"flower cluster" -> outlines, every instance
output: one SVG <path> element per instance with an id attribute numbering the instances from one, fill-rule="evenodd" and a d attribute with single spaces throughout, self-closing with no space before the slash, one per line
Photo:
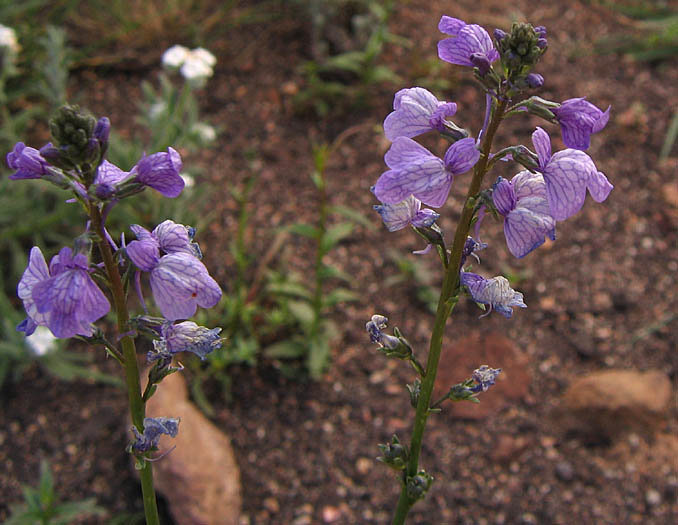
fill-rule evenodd
<path id="1" fill-rule="evenodd" d="M 172 71 L 178 70 L 185 79 L 197 86 L 202 86 L 206 80 L 213 75 L 213 69 L 216 64 L 216 59 L 214 55 L 206 49 L 199 47 L 192 50 L 184 46 L 178 45 L 174 45 L 166 50 L 162 57 L 162 63 L 164 67 Z"/>
<path id="2" fill-rule="evenodd" d="M 422 203 L 437 209 L 445 203 L 454 179 L 474 168 L 481 157 L 480 144 L 485 134 L 494 105 L 542 85 L 545 79 L 532 70 L 547 48 L 546 28 L 515 23 L 510 34 L 497 29 L 492 40 L 485 28 L 443 15 L 438 29 L 449 36 L 438 43 L 438 55 L 443 61 L 471 68 L 487 94 L 486 118 L 475 139 L 448 118 L 456 115 L 459 106 L 454 102 L 441 101 L 424 88 L 416 87 L 399 90 L 394 97 L 393 110 L 384 120 L 384 135 L 393 142 L 384 159 L 387 167 L 371 190 L 382 203 L 374 206 L 389 231 L 396 231 L 410 225 L 416 229 L 431 227 L 440 215 L 429 209 L 421 209 Z M 546 238 L 555 240 L 556 222 L 569 218 L 583 207 L 587 191 L 596 202 L 603 202 L 613 188 L 605 175 L 597 169 L 592 159 L 583 151 L 589 147 L 591 135 L 601 130 L 609 119 L 609 108 L 604 112 L 583 98 L 568 99 L 561 103 L 551 102 L 534 96 L 513 106 L 513 113 L 530 112 L 560 126 L 566 149 L 552 154 L 550 136 L 539 126 L 531 136 L 535 153 L 523 145 L 507 148 L 501 159 L 517 161 L 525 168 L 508 181 L 501 176 L 485 194 L 476 229 L 487 205 L 503 220 L 507 247 L 514 256 L 521 258 L 543 244 Z M 486 279 L 476 274 L 462 271 L 460 281 L 475 301 L 510 317 L 513 306 L 525 307 L 520 294 L 512 290 L 503 276 Z M 452 142 L 441 159 L 412 139 L 433 130 Z M 486 163 L 490 165 L 499 158 L 490 153 Z"/>

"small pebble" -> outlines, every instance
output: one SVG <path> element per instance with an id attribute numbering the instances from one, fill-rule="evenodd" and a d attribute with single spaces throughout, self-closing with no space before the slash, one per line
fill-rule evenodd
<path id="1" fill-rule="evenodd" d="M 322 518 L 325 523 L 332 523 L 336 521 L 341 515 L 340 510 L 336 507 L 327 505 L 322 510 Z"/>
<path id="2" fill-rule="evenodd" d="M 662 499 L 661 495 L 657 490 L 653 489 L 648 489 L 646 492 L 645 497 L 647 504 L 651 506 L 655 506 L 660 504 Z"/>
<path id="3" fill-rule="evenodd" d="M 574 470 L 572 466 L 569 462 L 565 461 L 561 461 L 556 464 L 555 471 L 556 475 L 560 480 L 565 481 L 571 481 L 574 477 Z"/>

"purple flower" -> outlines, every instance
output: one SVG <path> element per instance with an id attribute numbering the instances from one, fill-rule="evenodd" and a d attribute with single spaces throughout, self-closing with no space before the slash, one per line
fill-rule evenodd
<path id="1" fill-rule="evenodd" d="M 384 204 L 396 204 L 413 195 L 423 203 L 433 207 L 439 207 L 443 205 L 448 196 L 454 175 L 462 174 L 472 168 L 479 159 L 480 153 L 476 147 L 474 139 L 468 138 L 457 141 L 449 147 L 442 160 L 408 137 L 397 137 L 385 157 L 385 162 L 390 169 L 381 175 L 373 189 L 374 194 Z"/>
<path id="2" fill-rule="evenodd" d="M 550 209 L 546 195 L 546 185 L 542 175 L 525 170 L 519 173 L 510 181 L 499 177 L 493 188 L 492 199 L 497 210 L 504 218 L 504 231 L 509 251 L 516 257 L 521 258 L 543 244 L 546 236 L 555 241 L 555 220 L 550 214 Z"/>
<path id="3" fill-rule="evenodd" d="M 48 327 L 57 338 L 68 338 L 77 335 L 89 336 L 93 334 L 92 323 L 108 313 L 110 305 L 106 297 L 94 282 L 89 274 L 88 258 L 82 254 L 73 255 L 70 248 L 65 247 L 52 259 L 49 268 L 39 247 L 33 247 L 30 252 L 29 263 L 18 285 L 18 296 L 22 299 L 28 318 L 16 328 L 30 336 L 38 325 Z"/>
<path id="4" fill-rule="evenodd" d="M 386 328 L 388 320 L 385 316 L 376 314 L 371 317 L 371 320 L 366 323 L 366 329 L 370 336 L 371 342 L 376 343 L 387 350 L 394 350 L 398 348 L 400 344 L 399 338 L 381 332 Z"/>
<path id="5" fill-rule="evenodd" d="M 610 107 L 603 111 L 583 98 L 575 98 L 564 101 L 558 108 L 550 108 L 555 115 L 561 127 L 563 142 L 569 148 L 580 150 L 586 150 L 590 145 L 590 136 L 604 128 L 609 120 Z"/>
<path id="6" fill-rule="evenodd" d="M 154 351 L 148 353 L 147 358 L 149 362 L 161 359 L 169 360 L 174 354 L 187 351 L 196 354 L 202 361 L 211 352 L 221 347 L 222 341 L 219 336 L 221 328 L 210 329 L 202 327 L 191 321 L 186 321 L 176 324 L 168 323 L 164 324 L 161 329 L 161 338 L 153 341 Z"/>
<path id="7" fill-rule="evenodd" d="M 164 434 L 174 437 L 177 436 L 179 420 L 174 418 L 160 417 L 155 418 L 144 418 L 143 423 L 144 428 L 143 435 L 134 425 L 131 429 L 135 436 L 135 440 L 130 445 L 129 450 L 135 453 L 143 453 L 157 449 L 160 436 Z"/>
<path id="8" fill-rule="evenodd" d="M 469 389 L 470 390 L 475 393 L 484 392 L 494 385 L 499 374 L 503 370 L 499 369 L 494 369 L 485 364 L 473 371 L 472 378 L 477 384 Z"/>
<path id="9" fill-rule="evenodd" d="M 186 227 L 167 220 L 150 232 L 137 225 L 131 227 L 139 239 L 128 244 L 126 250 L 131 261 L 140 269 L 150 273 L 150 283 L 154 298 L 164 317 L 171 321 L 189 318 L 195 313 L 197 306 L 208 308 L 217 304 L 221 297 L 221 289 L 202 263 L 196 256 Z M 167 254 L 160 257 L 160 250 Z"/>
<path id="10" fill-rule="evenodd" d="M 488 279 L 474 273 L 466 272 L 461 272 L 460 279 L 461 284 L 467 288 L 472 297 L 475 302 L 490 306 L 486 316 L 494 309 L 508 319 L 512 316 L 514 306 L 525 308 L 526 304 L 523 301 L 523 297 L 522 293 L 516 291 L 511 288 L 507 279 L 503 276 L 499 276 Z"/>
<path id="11" fill-rule="evenodd" d="M 104 199 L 111 198 L 115 193 L 119 185 L 132 175 L 128 172 L 124 171 L 115 165 L 104 159 L 103 162 L 98 166 L 96 175 L 93 184 L 95 193 L 99 198 Z"/>
<path id="12" fill-rule="evenodd" d="M 438 27 L 441 32 L 453 36 L 438 42 L 438 56 L 443 60 L 457 65 L 473 67 L 483 63 L 492 63 L 499 59 L 499 52 L 494 48 L 491 38 L 484 28 L 475 24 L 467 24 L 461 20 L 447 16 L 442 16 Z"/>
<path id="13" fill-rule="evenodd" d="M 450 102 L 441 102 L 434 95 L 424 88 L 416 87 L 401 90 L 396 93 L 393 106 L 395 110 L 388 115 L 384 122 L 384 131 L 387 138 L 392 141 L 401 136 L 411 138 L 432 130 L 444 131 L 445 127 L 445 118 L 453 116 L 456 112 L 457 104 Z"/>
<path id="14" fill-rule="evenodd" d="M 170 147 L 167 152 L 159 152 L 148 156 L 144 156 L 132 169 L 131 173 L 134 173 L 138 182 L 156 190 L 166 197 L 174 198 L 180 194 L 184 187 L 184 181 L 180 175 L 180 171 L 182 167 L 182 162 L 179 153 L 174 149 Z"/>
<path id="15" fill-rule="evenodd" d="M 551 155 L 551 143 L 548 134 L 538 126 L 532 136 L 532 140 L 539 159 L 539 170 L 543 174 L 546 185 L 546 194 L 550 209 L 550 216 L 559 221 L 565 220 L 579 211 L 584 204 L 587 188 L 595 202 L 602 202 L 607 198 L 613 187 L 603 173 L 598 170 L 590 157 L 584 152 L 574 149 L 566 149 Z"/>
<path id="16" fill-rule="evenodd" d="M 6 157 L 7 165 L 16 172 L 8 178 L 14 180 L 25 179 L 35 179 L 40 178 L 47 173 L 48 162 L 42 156 L 39 151 L 31 147 L 27 147 L 23 142 L 17 142 L 13 149 Z"/>
<path id="17" fill-rule="evenodd" d="M 429 209 L 425 209 L 421 210 L 421 202 L 411 195 L 400 203 L 375 205 L 374 209 L 380 214 L 383 221 L 389 231 L 393 232 L 404 228 L 409 225 L 421 228 L 429 227 L 438 219 L 439 214 Z"/>

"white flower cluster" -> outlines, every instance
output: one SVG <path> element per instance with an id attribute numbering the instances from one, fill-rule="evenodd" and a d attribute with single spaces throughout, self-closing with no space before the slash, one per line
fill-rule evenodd
<path id="1" fill-rule="evenodd" d="M 164 67 L 170 70 L 179 70 L 182 76 L 190 82 L 201 85 L 210 77 L 213 75 L 213 68 L 216 63 L 216 58 L 212 53 L 205 49 L 200 47 L 192 50 L 180 45 L 174 45 L 165 51 L 162 57 L 162 63 Z"/>
<path id="2" fill-rule="evenodd" d="M 9 27 L 0 24 L 0 48 L 8 50 L 11 55 L 15 55 L 19 53 L 20 49 L 20 45 L 19 45 L 15 30 Z"/>

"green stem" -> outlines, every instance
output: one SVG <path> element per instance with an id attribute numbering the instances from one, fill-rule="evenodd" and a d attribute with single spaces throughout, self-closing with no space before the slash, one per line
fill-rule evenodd
<path id="1" fill-rule="evenodd" d="M 96 204 L 91 204 L 89 211 L 93 231 L 98 235 L 98 247 L 111 284 L 111 291 L 116 312 L 118 333 L 125 334 L 129 332 L 129 313 L 127 307 L 125 292 L 121 277 L 110 246 L 106 240 L 101 212 Z M 121 342 L 130 411 L 133 425 L 142 433 L 144 428 L 143 421 L 145 417 L 145 404 L 142 398 L 139 371 L 134 340 L 128 334 L 122 337 Z M 147 525 L 159 525 L 159 519 L 153 482 L 152 463 L 145 460 L 140 471 L 142 494 Z"/>
<path id="2" fill-rule="evenodd" d="M 423 378 L 416 411 L 410 448 L 410 455 L 400 496 L 393 520 L 393 525 L 403 525 L 414 501 L 408 497 L 406 479 L 417 474 L 419 467 L 419 459 L 427 417 L 430 411 L 430 403 L 441 353 L 445 324 L 458 300 L 458 287 L 459 273 L 463 249 L 470 229 L 474 213 L 473 199 L 479 193 L 483 179 L 487 171 L 491 148 L 494 136 L 506 110 L 507 100 L 501 100 L 495 108 L 482 143 L 480 159 L 476 165 L 461 216 L 455 232 L 454 240 L 439 299 L 430 345 L 425 374 Z"/>

